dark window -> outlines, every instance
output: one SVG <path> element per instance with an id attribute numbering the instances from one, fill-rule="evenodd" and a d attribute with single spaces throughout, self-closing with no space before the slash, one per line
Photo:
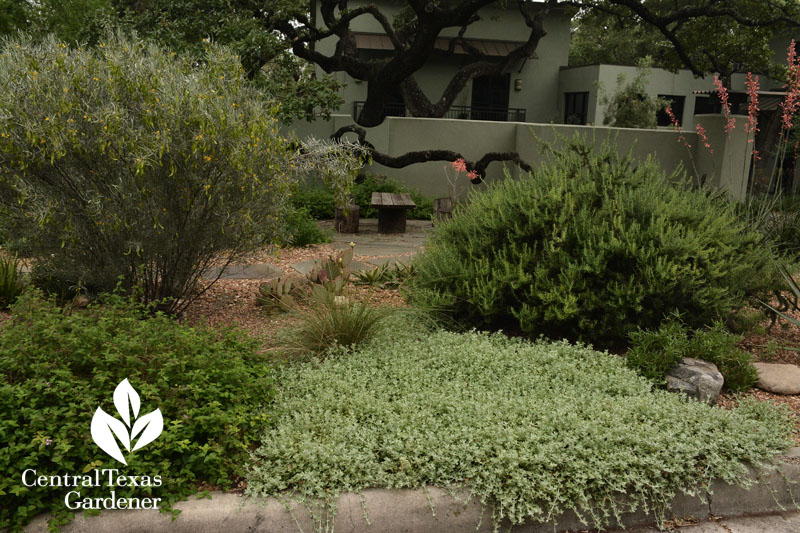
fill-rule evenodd
<path id="1" fill-rule="evenodd" d="M 571 93 L 565 93 L 565 105 L 564 124 L 573 124 L 584 125 L 587 121 L 588 104 L 589 92 L 573 92 Z"/>
<path id="2" fill-rule="evenodd" d="M 496 76 L 484 76 L 473 78 L 471 103 L 472 111 L 472 119 L 477 120 L 507 120 L 507 113 L 509 101 L 510 74 Z"/>
<path id="3" fill-rule="evenodd" d="M 398 86 L 389 96 L 383 110 L 383 117 L 392 116 L 398 116 L 403 117 L 406 113 L 406 107 L 399 88 Z"/>
<path id="4" fill-rule="evenodd" d="M 679 125 L 683 125 L 683 116 L 685 100 L 685 96 L 669 95 L 658 95 L 658 98 L 668 101 L 667 107 L 671 108 L 673 114 L 678 121 Z M 658 126 L 669 126 L 672 122 L 664 107 L 657 112 L 657 122 Z"/>
<path id="5" fill-rule="evenodd" d="M 721 113 L 721 105 L 717 97 L 697 95 L 695 102 L 695 108 L 694 113 L 695 115 L 702 114 L 717 114 Z"/>

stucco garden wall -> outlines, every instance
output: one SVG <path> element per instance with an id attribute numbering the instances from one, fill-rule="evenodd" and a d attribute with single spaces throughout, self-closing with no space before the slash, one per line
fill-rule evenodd
<path id="1" fill-rule="evenodd" d="M 708 182 L 724 188 L 737 198 L 743 198 L 750 158 L 747 140 L 741 128 L 734 129 L 728 137 L 723 133 L 724 118 L 717 115 L 704 115 L 697 117 L 705 126 L 714 149 L 713 157 L 692 132 L 685 132 L 684 136 L 691 148 L 678 141 L 678 133 L 667 129 L 650 130 L 545 124 L 395 117 L 389 117 L 379 126 L 368 130 L 367 139 L 381 152 L 396 156 L 412 151 L 447 149 L 459 152 L 469 159 L 475 161 L 488 152 L 517 151 L 525 161 L 536 167 L 544 160 L 541 141 L 552 142 L 559 137 L 571 137 L 578 132 L 596 143 L 615 138 L 620 151 L 631 151 L 635 158 L 642 159 L 653 156 L 668 173 L 680 167 L 698 177 L 705 175 Z M 370 171 L 390 176 L 433 197 L 444 196 L 449 192 L 443 169 L 446 162 L 430 162 L 399 169 L 387 168 L 377 164 L 372 165 Z M 298 122 L 292 128 L 300 139 L 310 135 L 320 138 L 329 138 L 338 128 L 354 123 L 348 115 L 334 115 L 330 121 Z M 503 163 L 490 164 L 487 173 L 487 182 L 504 177 Z"/>

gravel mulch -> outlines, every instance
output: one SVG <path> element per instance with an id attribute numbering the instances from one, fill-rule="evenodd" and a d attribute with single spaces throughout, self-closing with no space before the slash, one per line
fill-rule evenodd
<path id="1" fill-rule="evenodd" d="M 255 279 L 221 279 L 215 283 L 187 309 L 182 319 L 185 323 L 194 324 L 204 322 L 213 326 L 226 325 L 240 327 L 253 336 L 263 340 L 265 346 L 269 346 L 279 329 L 292 323 L 293 317 L 289 314 L 267 314 L 264 309 L 256 305 L 256 296 L 259 286 L 265 280 Z M 246 261 L 250 263 L 265 263 L 275 265 L 283 271 L 285 276 L 301 284 L 305 282 L 305 278 L 291 269 L 291 265 L 304 261 L 314 259 L 323 260 L 329 256 L 334 255 L 339 252 L 330 245 L 324 244 L 298 248 L 287 248 L 276 251 L 266 248 L 251 254 Z M 388 305 L 396 307 L 406 305 L 398 290 L 375 289 L 365 286 L 356 286 L 351 284 L 347 289 L 350 297 L 378 306 Z M 357 260 L 363 261 L 371 257 L 355 256 Z"/>
<path id="2" fill-rule="evenodd" d="M 734 408 L 739 400 L 746 398 L 752 398 L 758 401 L 765 402 L 769 402 L 774 404 L 787 406 L 794 413 L 795 426 L 793 437 L 797 446 L 800 446 L 800 396 L 787 396 L 774 394 L 754 388 L 746 392 L 737 395 L 722 393 L 718 399 L 717 406 L 727 409 Z"/>

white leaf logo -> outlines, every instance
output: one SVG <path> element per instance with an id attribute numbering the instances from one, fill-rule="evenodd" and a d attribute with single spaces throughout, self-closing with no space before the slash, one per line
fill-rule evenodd
<path id="1" fill-rule="evenodd" d="M 105 452 L 113 458 L 127 465 L 117 439 L 128 452 L 137 450 L 155 440 L 163 430 L 163 418 L 159 408 L 139 418 L 140 399 L 138 394 L 125 378 L 116 388 L 113 394 L 114 405 L 124 423 L 108 414 L 98 407 L 93 417 L 91 425 L 91 435 L 96 444 Z M 139 437 L 131 451 L 131 442 Z"/>

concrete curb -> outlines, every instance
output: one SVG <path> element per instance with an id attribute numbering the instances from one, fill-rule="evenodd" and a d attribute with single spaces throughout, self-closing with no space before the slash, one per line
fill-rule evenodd
<path id="1" fill-rule="evenodd" d="M 173 522 L 170 515 L 156 511 L 104 511 L 98 516 L 90 517 L 80 514 L 69 524 L 61 529 L 65 532 L 129 533 L 140 532 L 198 533 L 237 532 L 314 532 L 314 520 L 304 506 L 293 504 L 288 509 L 274 498 L 256 501 L 235 494 L 214 492 L 211 499 L 190 499 L 174 506 L 183 512 Z M 425 490 L 368 489 L 361 495 L 349 493 L 339 497 L 335 526 L 336 533 L 360 533 L 385 532 L 408 533 L 441 532 L 492 532 L 493 526 L 490 509 L 484 507 L 475 499 L 467 501 L 465 491 L 454 495 L 441 489 L 431 487 Z M 800 503 L 800 448 L 792 448 L 777 470 L 760 475 L 754 471 L 750 472 L 755 484 L 748 490 L 719 481 L 713 483 L 710 491 L 698 497 L 679 495 L 671 504 L 671 518 L 706 518 L 712 515 L 727 517 L 798 510 L 792 492 L 797 493 L 797 503 Z M 584 530 L 588 527 L 572 512 L 567 512 L 554 523 L 529 523 L 512 528 L 515 532 L 538 533 Z M 653 515 L 640 510 L 622 515 L 622 524 L 611 523 L 609 527 L 641 527 L 656 524 Z M 28 532 L 46 531 L 47 515 L 41 515 L 24 529 Z"/>

